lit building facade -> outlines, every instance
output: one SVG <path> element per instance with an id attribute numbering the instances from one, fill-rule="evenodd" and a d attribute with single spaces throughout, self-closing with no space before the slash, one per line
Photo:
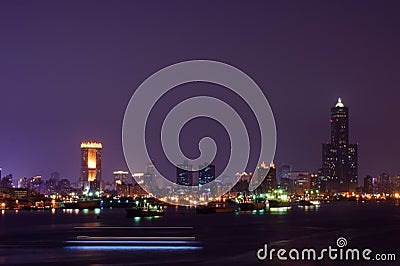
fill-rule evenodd
<path id="1" fill-rule="evenodd" d="M 282 184 L 282 188 L 286 189 L 289 193 L 293 194 L 297 194 L 299 195 L 304 194 L 305 190 L 306 190 L 310 189 L 311 183 L 310 176 L 308 172 L 306 171 L 292 171 L 289 173 L 289 177 L 286 182 Z"/>
<path id="2" fill-rule="evenodd" d="M 215 179 L 216 178 L 215 173 L 215 165 L 211 164 L 204 164 L 204 166 L 199 166 L 200 170 L 198 170 L 198 176 L 199 180 L 198 181 L 199 185 L 203 185 L 209 183 Z"/>
<path id="3" fill-rule="evenodd" d="M 131 184 L 128 184 L 129 174 L 129 172 L 125 171 L 114 171 L 113 174 L 114 176 L 115 188 L 117 195 L 122 196 L 129 196 L 130 194 L 130 192 Z"/>
<path id="4" fill-rule="evenodd" d="M 330 121 L 331 129 L 331 141 L 323 144 L 322 147 L 322 168 L 321 170 L 323 178 L 326 182 L 326 190 L 331 192 L 350 191 L 355 191 L 358 184 L 358 144 L 349 144 L 349 109 L 345 106 L 339 97 L 337 104 L 331 110 L 331 117 Z"/>
<path id="5" fill-rule="evenodd" d="M 193 182 L 193 170 L 192 165 L 188 164 L 188 162 L 184 162 L 183 164 L 177 165 L 176 172 L 177 170 L 177 184 L 186 186 L 190 186 L 194 185 Z"/>
<path id="6" fill-rule="evenodd" d="M 83 141 L 80 146 L 81 150 L 81 170 L 79 182 L 79 186 L 85 191 L 89 193 L 94 193 L 101 190 L 102 170 L 102 143 L 94 141 Z"/>
<path id="7" fill-rule="evenodd" d="M 28 186 L 28 179 L 25 177 L 23 177 L 19 179 L 18 180 L 17 188 L 27 188 Z"/>

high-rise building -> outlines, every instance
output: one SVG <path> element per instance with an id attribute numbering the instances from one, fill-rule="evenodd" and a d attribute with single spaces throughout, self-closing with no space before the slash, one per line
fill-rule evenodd
<path id="1" fill-rule="evenodd" d="M 27 188 L 28 186 L 28 179 L 25 177 L 23 177 L 18 180 L 17 188 Z"/>
<path id="2" fill-rule="evenodd" d="M 372 176 L 369 176 L 369 175 L 364 178 L 364 192 L 368 194 L 372 194 L 373 192 L 373 180 Z"/>
<path id="3" fill-rule="evenodd" d="M 125 171 L 114 171 L 113 174 L 114 176 L 115 188 L 117 195 L 122 196 L 127 196 L 130 194 L 129 191 L 129 183 L 128 185 L 129 172 Z"/>
<path id="4" fill-rule="evenodd" d="M 377 179 L 378 187 L 378 193 L 388 194 L 392 192 L 390 181 L 390 178 L 388 174 L 384 173 L 381 173 Z"/>
<path id="5" fill-rule="evenodd" d="M 198 176 L 199 180 L 198 181 L 199 185 L 203 185 L 209 183 L 215 179 L 215 165 L 206 163 L 204 165 L 199 167 L 201 169 L 199 170 L 198 171 Z"/>
<path id="6" fill-rule="evenodd" d="M 69 180 L 67 179 L 61 179 L 58 183 L 57 188 L 59 192 L 62 196 L 65 196 L 69 194 L 72 190 L 71 184 Z"/>
<path id="7" fill-rule="evenodd" d="M 308 172 L 306 171 L 291 171 L 289 174 L 289 181 L 287 185 L 287 192 L 295 194 L 300 194 L 298 195 L 304 194 L 305 190 L 311 189 L 310 188 L 310 176 Z"/>
<path id="8" fill-rule="evenodd" d="M 331 110 L 331 117 L 330 121 L 331 127 L 331 141 L 323 144 L 322 147 L 322 169 L 321 169 L 324 180 L 326 180 L 326 190 L 333 192 L 346 191 L 355 191 L 358 183 L 358 156 L 357 152 L 358 148 L 358 144 L 349 144 L 349 109 L 345 106 L 339 97 L 337 104 Z"/>
<path id="9" fill-rule="evenodd" d="M 97 191 L 101 190 L 102 170 L 102 143 L 94 141 L 83 141 L 80 146 L 81 150 L 81 169 L 80 180 L 79 184 L 81 188 L 87 192 L 91 192 L 94 193 L 97 189 Z"/>
<path id="10" fill-rule="evenodd" d="M 177 184 L 181 185 L 190 186 L 194 185 L 193 182 L 193 176 L 192 165 L 189 165 L 187 161 L 186 160 L 183 164 L 177 165 L 176 172 L 177 170 Z"/>
<path id="11" fill-rule="evenodd" d="M 57 183 L 60 179 L 60 173 L 56 171 L 54 173 L 53 171 L 50 175 L 50 178 L 55 180 Z"/>
<path id="12" fill-rule="evenodd" d="M 282 184 L 282 180 L 284 181 L 288 179 L 289 177 L 289 175 L 292 170 L 292 169 L 291 165 L 286 164 L 282 165 L 279 169 L 279 180 L 278 180 L 280 184 Z"/>
<path id="13" fill-rule="evenodd" d="M 41 194 L 45 194 L 46 192 L 45 181 L 44 183 L 43 179 L 41 175 L 37 175 L 30 178 L 28 184 L 28 188 L 33 191 L 35 191 Z"/>
<path id="14" fill-rule="evenodd" d="M 57 187 L 58 183 L 58 182 L 55 177 L 51 177 L 50 179 L 45 182 L 46 190 L 46 195 L 52 195 L 57 193 L 58 191 Z"/>
<path id="15" fill-rule="evenodd" d="M 113 172 L 114 178 L 114 180 L 116 184 L 127 184 L 128 182 L 129 176 L 129 172 L 125 171 L 115 171 Z"/>
<path id="16" fill-rule="evenodd" d="M 268 167 L 263 161 L 259 168 L 258 166 L 257 172 L 259 178 L 265 177 L 264 178 L 264 179 L 256 190 L 257 195 L 258 194 L 263 194 L 271 191 L 275 189 L 276 189 L 277 185 L 276 168 L 274 163 L 272 162 Z"/>
<path id="17" fill-rule="evenodd" d="M 10 175 L 5 176 L 2 178 L 0 178 L 0 188 L 10 188 L 14 187 L 12 185 L 12 181 L 13 177 L 12 174 L 8 174 Z"/>

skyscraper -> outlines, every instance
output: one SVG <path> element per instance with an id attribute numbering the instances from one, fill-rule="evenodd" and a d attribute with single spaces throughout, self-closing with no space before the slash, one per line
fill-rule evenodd
<path id="1" fill-rule="evenodd" d="M 215 165 L 205 163 L 204 166 L 199 166 L 200 170 L 198 170 L 198 176 L 199 180 L 198 181 L 199 185 L 203 185 L 208 183 L 214 180 L 216 176 L 215 175 Z"/>
<path id="2" fill-rule="evenodd" d="M 323 144 L 322 147 L 322 174 L 327 183 L 326 184 L 326 190 L 333 192 L 344 191 L 355 191 L 358 180 L 358 144 L 349 144 L 349 109 L 345 106 L 339 97 L 337 104 L 331 110 L 331 117 L 330 121 L 331 127 L 331 141 Z"/>
<path id="3" fill-rule="evenodd" d="M 186 160 L 183 164 L 177 165 L 177 169 L 176 167 L 177 173 L 177 184 L 181 185 L 190 186 L 194 185 L 193 182 L 193 176 L 192 165 L 189 165 L 187 161 Z"/>
<path id="4" fill-rule="evenodd" d="M 102 177 L 102 163 L 101 165 L 102 157 L 102 143 L 94 141 L 85 141 L 81 143 L 81 171 L 79 183 L 80 187 L 87 192 L 92 193 L 101 190 L 100 184 Z"/>

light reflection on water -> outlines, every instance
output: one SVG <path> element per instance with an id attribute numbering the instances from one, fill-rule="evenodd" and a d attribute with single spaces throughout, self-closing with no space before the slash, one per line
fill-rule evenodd
<path id="1" fill-rule="evenodd" d="M 51 260 L 60 265 L 81 265 L 105 263 L 109 264 L 118 263 L 124 265 L 134 261 L 145 265 L 167 263 L 173 264 L 174 260 L 182 262 L 183 252 L 187 255 L 187 264 L 194 262 L 200 263 L 214 259 L 227 260 L 233 264 L 243 263 L 243 265 L 256 264 L 254 253 L 259 247 L 259 243 L 281 241 L 285 240 L 292 245 L 302 246 L 305 238 L 307 243 L 324 246 L 332 244 L 332 239 L 336 239 L 337 225 L 341 224 L 346 230 L 342 234 L 352 238 L 352 245 L 366 245 L 389 252 L 399 232 L 398 224 L 400 217 L 400 210 L 394 203 L 388 203 L 384 206 L 375 204 L 357 205 L 351 202 L 340 203 L 334 204 L 323 204 L 319 207 L 307 207 L 293 206 L 289 208 L 272 208 L 258 211 L 238 212 L 234 214 L 215 214 L 199 215 L 173 207 L 169 208 L 165 216 L 158 218 L 126 218 L 125 209 L 111 209 L 88 210 L 86 214 L 81 210 L 56 210 L 56 216 L 49 211 L 24 211 L 6 210 L 0 218 L 0 228 L 8 228 L 0 232 L 0 243 L 9 247 L 0 255 L 0 264 L 37 263 Z M 177 250 L 169 252 L 169 247 L 177 244 L 168 242 L 165 248 L 153 250 L 162 244 L 147 242 L 135 242 L 136 246 L 126 246 L 119 248 L 123 244 L 116 243 L 117 247 L 112 247 L 108 243 L 82 243 L 83 246 L 68 248 L 62 247 L 49 249 L 39 248 L 24 248 L 24 257 L 19 247 L 11 248 L 12 244 L 25 244 L 34 246 L 39 239 L 45 243 L 60 245 L 68 240 L 76 240 L 77 235 L 92 236 L 100 235 L 125 237 L 136 235 L 163 236 L 167 233 L 171 236 L 194 236 L 205 247 L 201 250 Z M 149 229 L 143 230 L 142 227 L 159 227 L 162 226 L 192 226 L 194 231 L 180 231 L 176 229 L 153 231 Z M 124 226 L 129 229 L 92 229 L 90 227 L 107 227 Z M 368 227 L 374 226 L 373 232 L 360 227 L 360 222 L 365 220 Z M 163 255 L 158 256 L 157 251 L 160 255 L 168 252 L 168 259 Z M 28 218 L 32 225 L 28 227 L 26 223 Z M 325 233 L 330 231 L 335 232 L 334 236 Z M 128 227 L 140 227 L 133 231 Z M 153 246 L 140 248 L 146 244 Z M 187 245 L 195 247 L 197 243 Z M 388 225 L 389 220 L 394 222 Z M 354 236 L 364 236 L 360 238 Z"/>
<path id="2" fill-rule="evenodd" d="M 85 250 L 105 250 L 109 251 L 118 250 L 139 250 L 156 251 L 160 250 L 164 251 L 183 250 L 199 250 L 203 248 L 199 246 L 67 246 L 66 249 Z"/>
<path id="3" fill-rule="evenodd" d="M 269 208 L 269 212 L 272 214 L 282 215 L 287 213 L 291 208 L 292 207 L 271 207 L 273 208 Z"/>
<path id="4" fill-rule="evenodd" d="M 302 206 L 280 207 L 275 207 L 258 210 L 247 211 L 243 212 L 236 211 L 233 215 L 239 216 L 244 214 L 259 215 L 263 215 L 274 214 L 280 215 L 287 214 L 291 210 L 295 209 L 300 210 L 307 212 L 317 211 L 322 207 L 319 205 L 315 205 L 313 206 Z M 99 219 L 101 214 L 105 211 L 109 212 L 112 211 L 112 207 L 108 208 L 82 209 L 61 209 L 51 208 L 50 212 L 53 216 L 61 213 L 65 214 L 80 215 L 85 215 L 89 216 L 93 215 L 98 217 Z M 150 217 L 141 217 L 134 217 L 132 220 L 136 223 L 143 221 L 148 221 L 157 220 L 162 218 L 162 216 L 154 216 Z M 11 211 L 16 214 L 22 213 L 19 209 L 6 211 L 7 210 L 1 210 L 1 215 L 5 215 Z M 193 213 L 185 209 L 179 209 L 179 215 L 186 214 L 190 215 Z M 178 209 L 175 207 L 171 207 L 167 208 L 173 213 L 177 213 Z M 122 211 L 122 209 L 118 209 L 118 211 Z M 219 214 L 213 214 L 216 215 L 221 215 Z"/>
<path id="5" fill-rule="evenodd" d="M 306 206 L 300 207 L 306 212 L 318 211 L 320 207 L 320 205 L 315 205 L 311 206 Z"/>

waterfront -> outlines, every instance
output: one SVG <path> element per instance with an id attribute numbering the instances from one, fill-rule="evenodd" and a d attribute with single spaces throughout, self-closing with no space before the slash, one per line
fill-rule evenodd
<path id="1" fill-rule="evenodd" d="M 397 238 L 400 232 L 400 208 L 397 202 L 335 202 L 316 208 L 307 208 L 293 207 L 288 210 L 282 210 L 225 214 L 196 215 L 193 209 L 169 207 L 164 217 L 132 219 L 126 218 L 124 209 L 83 210 L 57 210 L 53 213 L 49 211 L 22 211 L 8 210 L 0 215 L 0 232 L 1 238 L 0 263 L 5 265 L 16 264 L 49 264 L 68 265 L 72 263 L 79 265 L 112 264 L 163 265 L 184 265 L 190 263 L 201 265 L 216 265 L 224 263 L 247 265 L 263 262 L 257 261 L 256 252 L 265 243 L 279 247 L 291 248 L 296 247 L 303 248 L 307 247 L 320 248 L 333 245 L 338 237 L 346 237 L 351 247 L 370 248 L 376 252 L 400 254 Z M 161 235 L 195 237 L 193 244 L 185 245 L 190 248 L 174 249 L 172 244 L 169 248 L 159 249 L 127 246 L 123 248 L 106 245 L 100 247 L 64 246 L 67 240 L 76 239 L 77 234 L 86 236 L 97 234 L 93 229 L 79 229 L 75 227 L 151 227 L 155 229 L 120 229 L 119 234 L 126 236 L 136 235 L 145 236 L 156 233 Z M 162 230 L 163 227 L 177 227 Z M 395 261 L 387 264 L 394 265 Z M 366 264 L 361 261 L 359 265 Z M 308 265 L 306 261 L 302 265 Z"/>

